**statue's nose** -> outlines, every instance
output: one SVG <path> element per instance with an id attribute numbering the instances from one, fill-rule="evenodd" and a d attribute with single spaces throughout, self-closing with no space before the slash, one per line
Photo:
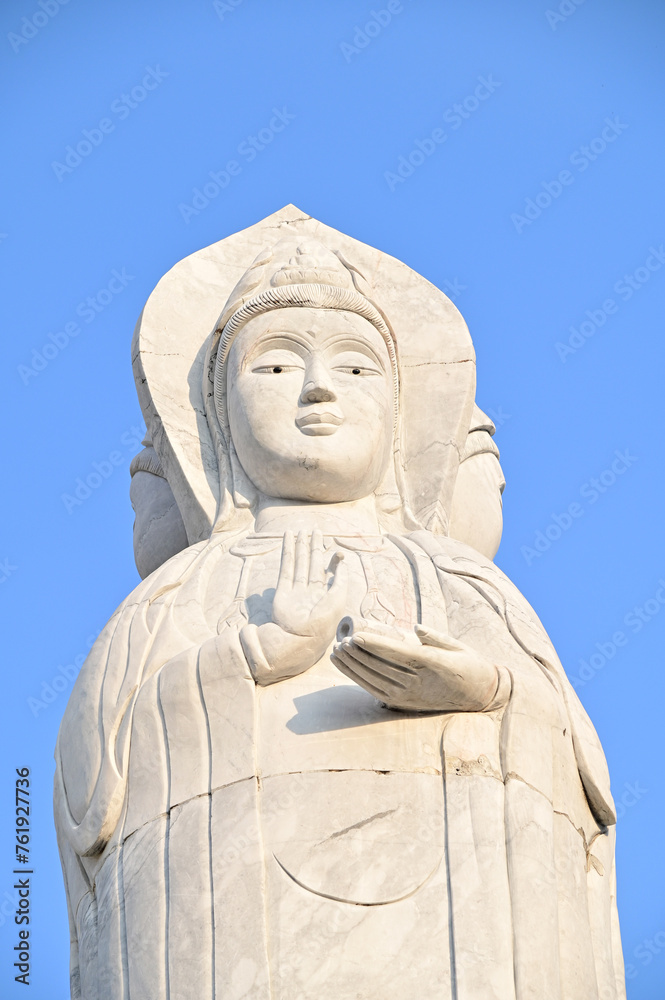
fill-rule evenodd
<path id="1" fill-rule="evenodd" d="M 332 386 L 322 379 L 306 381 L 301 394 L 301 402 L 305 403 L 328 402 L 336 401 L 337 397 Z"/>
<path id="2" fill-rule="evenodd" d="M 337 398 L 329 374 L 326 369 L 322 364 L 316 364 L 312 366 L 304 383 L 300 399 L 301 403 L 334 402 Z"/>

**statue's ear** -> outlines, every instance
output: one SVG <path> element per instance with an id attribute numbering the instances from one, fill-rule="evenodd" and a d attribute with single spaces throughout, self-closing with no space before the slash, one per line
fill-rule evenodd
<path id="1" fill-rule="evenodd" d="M 378 511 L 383 527 L 390 531 L 407 530 L 415 530 L 421 527 L 418 521 L 413 517 L 399 484 L 400 477 L 396 465 L 400 457 L 394 453 L 382 482 L 375 492 L 375 497 Z"/>
<path id="2" fill-rule="evenodd" d="M 387 514 L 393 514 L 401 508 L 402 504 L 402 498 L 399 491 L 395 471 L 395 461 L 391 460 L 383 480 L 375 492 L 376 501 L 378 506 L 381 511 Z"/>
<path id="3" fill-rule="evenodd" d="M 232 482 L 232 492 L 234 501 L 234 505 L 238 508 L 251 508 L 256 501 L 257 496 L 257 492 L 256 488 L 247 475 L 241 464 L 236 451 L 234 443 L 231 439 L 229 442 L 229 454 Z"/>

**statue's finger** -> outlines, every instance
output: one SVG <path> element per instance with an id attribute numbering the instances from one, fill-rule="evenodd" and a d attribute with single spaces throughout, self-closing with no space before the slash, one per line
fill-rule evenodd
<path id="1" fill-rule="evenodd" d="M 282 552 L 277 586 L 286 586 L 291 587 L 293 583 L 294 571 L 295 542 L 293 532 L 287 530 L 284 535 L 282 547 Z"/>
<path id="2" fill-rule="evenodd" d="M 395 689 L 394 694 L 407 689 L 407 679 L 403 673 L 401 679 L 390 665 L 365 656 L 364 660 L 351 653 L 343 646 L 337 648 L 336 653 L 347 665 L 359 675 L 367 678 L 376 686 L 386 690 Z"/>
<path id="3" fill-rule="evenodd" d="M 383 676 L 389 678 L 404 687 L 408 684 L 409 678 L 414 677 L 417 671 L 414 667 L 387 661 L 358 647 L 351 638 L 343 641 L 340 645 L 341 652 L 349 655 L 365 666 L 378 672 Z"/>
<path id="4" fill-rule="evenodd" d="M 325 583 L 325 576 L 324 563 L 325 557 L 323 543 L 323 537 L 320 530 L 314 530 L 311 537 L 310 548 L 309 581 L 310 584 L 318 584 Z"/>
<path id="5" fill-rule="evenodd" d="M 388 692 L 375 684 L 371 680 L 364 677 L 345 662 L 341 657 L 334 653 L 332 653 L 330 658 L 334 665 L 346 676 L 371 694 L 380 701 L 390 701 L 390 696 Z"/>
<path id="6" fill-rule="evenodd" d="M 352 635 L 352 641 L 356 646 L 378 658 L 389 663 L 416 670 L 425 664 L 427 655 L 419 644 L 397 638 L 387 637 L 374 632 L 365 631 Z M 429 654 L 430 660 L 433 654 Z"/>
<path id="7" fill-rule="evenodd" d="M 340 549 L 336 549 L 331 556 L 329 564 L 327 568 L 327 572 L 335 574 L 336 570 L 340 563 L 344 562 L 345 556 L 344 551 Z"/>
<path id="8" fill-rule="evenodd" d="M 416 625 L 414 630 L 420 641 L 423 645 L 427 645 L 451 651 L 461 651 L 467 648 L 464 645 L 452 637 L 423 625 Z"/>
<path id="9" fill-rule="evenodd" d="M 309 570 L 309 550 L 308 539 L 304 532 L 299 531 L 295 545 L 295 562 L 293 579 L 294 583 L 303 584 L 307 582 Z"/>
<path id="10" fill-rule="evenodd" d="M 344 553 L 341 551 L 336 551 L 333 556 L 329 565 L 328 571 L 333 573 L 333 580 L 328 593 L 336 596 L 345 594 L 347 586 L 348 576 Z"/>

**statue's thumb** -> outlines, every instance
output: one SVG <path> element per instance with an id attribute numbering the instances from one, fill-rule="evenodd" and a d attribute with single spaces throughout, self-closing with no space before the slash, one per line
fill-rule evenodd
<path id="1" fill-rule="evenodd" d="M 415 630 L 416 634 L 423 645 L 427 645 L 451 651 L 457 651 L 462 648 L 461 644 L 453 638 L 442 633 L 422 625 L 416 625 Z"/>
<path id="2" fill-rule="evenodd" d="M 336 592 L 343 588 L 346 588 L 347 580 L 347 567 L 345 561 L 345 557 L 343 551 L 336 551 L 333 555 L 329 565 L 329 572 L 333 573 L 333 580 L 330 588 L 330 592 Z"/>

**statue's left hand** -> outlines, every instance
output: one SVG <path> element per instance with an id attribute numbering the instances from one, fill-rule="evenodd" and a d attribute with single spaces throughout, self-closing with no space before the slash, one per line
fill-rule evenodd
<path id="1" fill-rule="evenodd" d="M 466 644 L 432 629 L 419 625 L 414 628 L 419 643 L 410 635 L 395 629 L 393 634 L 360 631 L 336 644 L 330 658 L 340 671 L 390 707 L 406 710 L 427 711 L 481 711 L 493 705 L 501 687 L 501 672 L 489 659 Z"/>

